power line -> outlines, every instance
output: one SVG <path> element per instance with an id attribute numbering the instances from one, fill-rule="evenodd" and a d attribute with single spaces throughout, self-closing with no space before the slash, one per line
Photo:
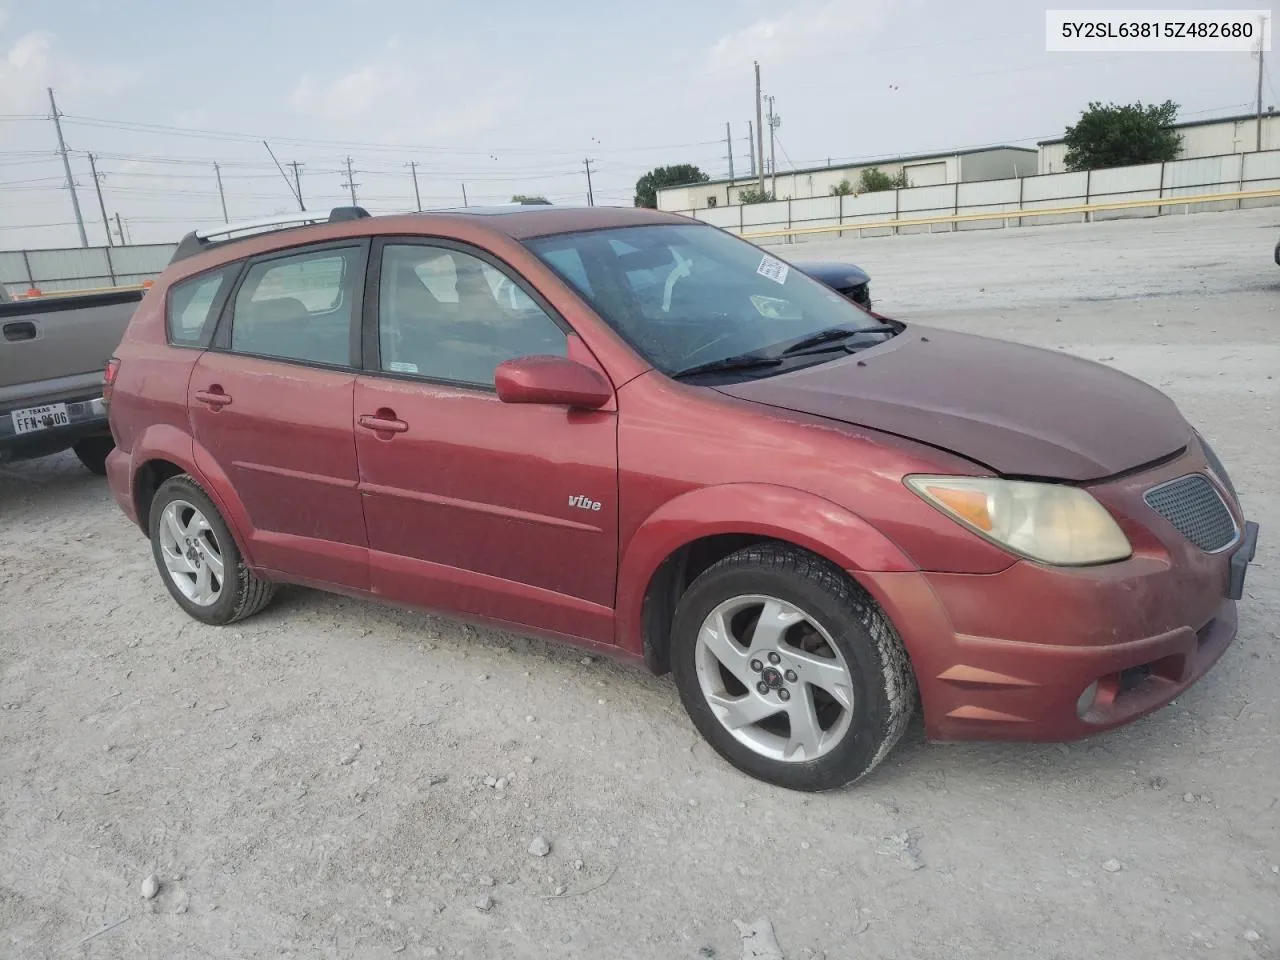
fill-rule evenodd
<path id="1" fill-rule="evenodd" d="M 413 151 L 449 154 L 460 156 L 491 156 L 496 153 L 554 156 L 571 156 L 573 152 L 570 148 L 530 148 L 506 146 L 483 148 L 459 148 L 405 144 L 393 144 L 277 136 L 269 138 L 280 143 L 321 147 L 339 147 L 386 153 Z M 70 123 L 131 131 L 245 142 L 257 142 L 264 138 L 258 135 L 227 131 L 207 130 L 149 123 L 64 114 L 64 118 Z M 607 148 L 601 148 L 601 152 L 625 153 L 719 144 L 719 139 L 689 143 Z"/>

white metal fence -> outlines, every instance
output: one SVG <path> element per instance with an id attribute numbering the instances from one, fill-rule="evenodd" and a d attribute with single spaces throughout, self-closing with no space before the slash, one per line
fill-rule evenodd
<path id="1" fill-rule="evenodd" d="M 89 288 L 132 285 L 142 283 L 159 275 L 168 263 L 175 248 L 175 244 L 0 251 L 0 281 L 14 296 L 34 287 L 46 293 Z"/>
<path id="2" fill-rule="evenodd" d="M 761 242 L 795 242 L 839 236 L 1002 228 L 1012 226 L 1151 216 L 1195 210 L 1214 210 L 1280 204 L 1280 196 L 1224 200 L 1190 205 L 1173 202 L 1133 208 L 1049 214 L 1034 213 L 1084 205 L 1210 196 L 1225 193 L 1280 189 L 1280 151 L 1263 151 L 1073 173 L 1048 174 L 1023 178 L 917 187 L 840 197 L 830 196 L 678 211 L 735 233 L 749 235 L 774 231 L 842 227 L 848 230 L 822 230 L 803 235 L 780 235 L 760 238 Z M 894 221 L 1009 213 L 1008 217 L 941 223 L 895 225 Z"/>

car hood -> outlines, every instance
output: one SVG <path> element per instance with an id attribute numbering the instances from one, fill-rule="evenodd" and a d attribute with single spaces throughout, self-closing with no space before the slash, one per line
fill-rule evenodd
<path id="1" fill-rule="evenodd" d="M 791 266 L 829 286 L 838 287 L 852 286 L 868 282 L 870 278 L 864 270 L 852 264 L 834 261 L 805 261 L 791 261 Z"/>
<path id="2" fill-rule="evenodd" d="M 1088 481 L 1119 473 L 1171 455 L 1189 443 L 1193 431 L 1170 398 L 1139 380 L 1101 364 L 1060 353 L 989 338 L 913 325 L 884 344 L 796 371 L 715 388 L 737 398 L 895 434 L 956 453 L 1006 475 Z"/>

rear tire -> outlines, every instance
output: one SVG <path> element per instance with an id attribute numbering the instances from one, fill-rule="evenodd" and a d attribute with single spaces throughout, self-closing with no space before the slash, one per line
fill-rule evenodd
<path id="1" fill-rule="evenodd" d="M 224 625 L 252 616 L 266 607 L 275 594 L 276 585 L 257 577 L 246 565 L 228 526 L 212 500 L 190 476 L 184 474 L 167 479 L 158 489 L 151 505 L 148 527 L 154 558 L 162 579 L 173 598 L 192 617 L 207 624 Z"/>
<path id="2" fill-rule="evenodd" d="M 894 627 L 872 599 L 837 567 L 816 556 L 785 544 L 763 544 L 740 550 L 702 572 L 678 602 L 672 633 L 672 669 L 684 706 L 701 734 L 720 755 L 748 775 L 791 790 L 822 791 L 855 782 L 875 768 L 901 738 L 915 707 L 916 685 L 908 656 Z"/>
<path id="3" fill-rule="evenodd" d="M 94 474 L 101 476 L 106 476 L 106 458 L 115 446 L 113 438 L 109 436 L 95 436 L 84 438 L 76 442 L 72 447 L 73 451 L 84 467 Z"/>

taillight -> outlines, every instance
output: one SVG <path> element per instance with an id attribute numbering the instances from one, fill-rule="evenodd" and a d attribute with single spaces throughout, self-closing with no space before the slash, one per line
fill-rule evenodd
<path id="1" fill-rule="evenodd" d="M 120 366 L 120 359 L 113 357 L 108 362 L 104 370 L 103 385 L 103 399 L 104 403 L 109 403 L 113 387 L 117 378 Z"/>

